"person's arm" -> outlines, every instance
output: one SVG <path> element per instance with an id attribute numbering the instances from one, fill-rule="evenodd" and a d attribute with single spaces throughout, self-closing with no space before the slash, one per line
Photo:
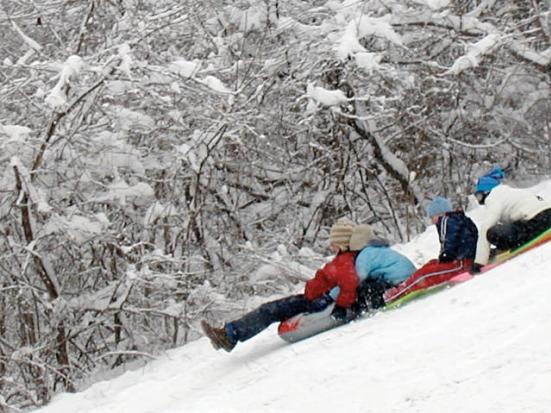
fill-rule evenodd
<path id="1" fill-rule="evenodd" d="M 304 294 L 306 299 L 310 300 L 310 301 L 320 297 L 333 287 L 331 286 L 327 278 L 327 274 L 324 272 L 327 265 L 317 271 L 314 278 L 306 282 L 305 287 Z"/>
<path id="2" fill-rule="evenodd" d="M 489 260 L 490 250 L 490 244 L 487 238 L 487 231 L 493 226 L 499 222 L 500 214 L 500 210 L 495 207 L 491 207 L 487 206 L 487 212 L 484 220 L 481 224 L 479 229 L 477 245 L 476 249 L 476 253 L 474 262 L 480 266 L 487 264 Z"/>
<path id="3" fill-rule="evenodd" d="M 335 287 L 339 287 L 339 293 L 336 299 L 336 305 L 344 307 L 349 307 L 356 301 L 357 295 L 358 278 L 354 266 L 354 255 L 349 253 L 340 254 L 332 261 L 316 272 L 316 276 L 305 284 L 305 297 L 310 300 L 320 297 Z"/>
<path id="4" fill-rule="evenodd" d="M 340 292 L 336 300 L 336 305 L 342 307 L 347 308 L 356 302 L 357 298 L 357 288 L 359 284 L 359 280 L 354 267 L 354 262 L 352 257 L 350 261 L 345 268 L 342 268 L 341 272 L 337 276 L 337 285 L 340 289 Z"/>
<path id="5" fill-rule="evenodd" d="M 371 262 L 367 249 L 361 252 L 356 258 L 355 265 L 355 269 L 360 283 L 369 277 L 372 267 Z"/>
<path id="6" fill-rule="evenodd" d="M 490 250 L 490 244 L 486 237 L 489 226 L 484 224 L 482 224 L 480 228 L 478 241 L 477 242 L 476 253 L 474 262 L 480 266 L 487 264 L 489 260 Z"/>
<path id="7" fill-rule="evenodd" d="M 462 246 L 459 237 L 460 232 L 460 227 L 463 223 L 460 218 L 455 218 L 447 216 L 442 216 L 439 236 L 441 243 L 441 249 L 438 260 L 441 262 L 450 262 L 456 259 Z"/>

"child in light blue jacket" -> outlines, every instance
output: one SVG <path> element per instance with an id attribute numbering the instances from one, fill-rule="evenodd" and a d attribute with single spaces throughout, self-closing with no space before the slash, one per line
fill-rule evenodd
<path id="1" fill-rule="evenodd" d="M 390 248 L 389 244 L 386 240 L 375 237 L 370 226 L 366 224 L 358 225 L 354 228 L 350 242 L 351 247 L 357 243 L 365 246 L 359 253 L 356 258 L 355 267 L 359 278 L 360 284 L 358 291 L 358 303 L 356 307 L 357 311 L 361 312 L 382 307 L 385 303 L 383 297 L 384 292 L 388 289 L 393 287 L 404 281 L 415 272 L 416 268 L 412 262 L 406 257 L 398 252 Z"/>

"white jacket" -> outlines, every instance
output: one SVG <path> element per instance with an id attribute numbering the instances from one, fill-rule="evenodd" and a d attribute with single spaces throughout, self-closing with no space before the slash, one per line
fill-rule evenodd
<path id="1" fill-rule="evenodd" d="M 524 189 L 513 188 L 503 184 L 500 184 L 493 189 L 487 197 L 485 201 L 486 210 L 483 221 L 480 224 L 475 262 L 479 264 L 485 264 L 489 261 L 490 245 L 487 239 L 487 230 L 498 223 L 509 223 L 517 221 L 527 221 L 546 209 L 551 209 L 551 202 L 546 201 L 529 191 Z"/>

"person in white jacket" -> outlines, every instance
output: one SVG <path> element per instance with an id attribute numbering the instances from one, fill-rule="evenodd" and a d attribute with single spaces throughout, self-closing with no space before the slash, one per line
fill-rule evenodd
<path id="1" fill-rule="evenodd" d="M 485 205 L 486 212 L 480 225 L 477 249 L 472 272 L 479 272 L 482 265 L 488 264 L 490 253 L 490 244 L 495 245 L 498 250 L 507 250 L 517 248 L 544 232 L 551 227 L 551 202 L 545 200 L 528 190 L 511 187 L 500 182 L 505 176 L 503 168 L 496 167 L 479 179 L 475 188 L 475 196 L 480 205 Z"/>

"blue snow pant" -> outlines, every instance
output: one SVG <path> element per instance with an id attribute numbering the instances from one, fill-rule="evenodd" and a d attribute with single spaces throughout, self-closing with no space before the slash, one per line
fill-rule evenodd
<path id="1" fill-rule="evenodd" d="M 225 324 L 225 328 L 228 338 L 234 343 L 247 340 L 258 334 L 274 322 L 281 322 L 301 313 L 309 313 L 322 311 L 334 301 L 330 296 L 326 295 L 311 301 L 306 299 L 303 294 L 290 296 L 265 303 L 238 319 Z"/>

